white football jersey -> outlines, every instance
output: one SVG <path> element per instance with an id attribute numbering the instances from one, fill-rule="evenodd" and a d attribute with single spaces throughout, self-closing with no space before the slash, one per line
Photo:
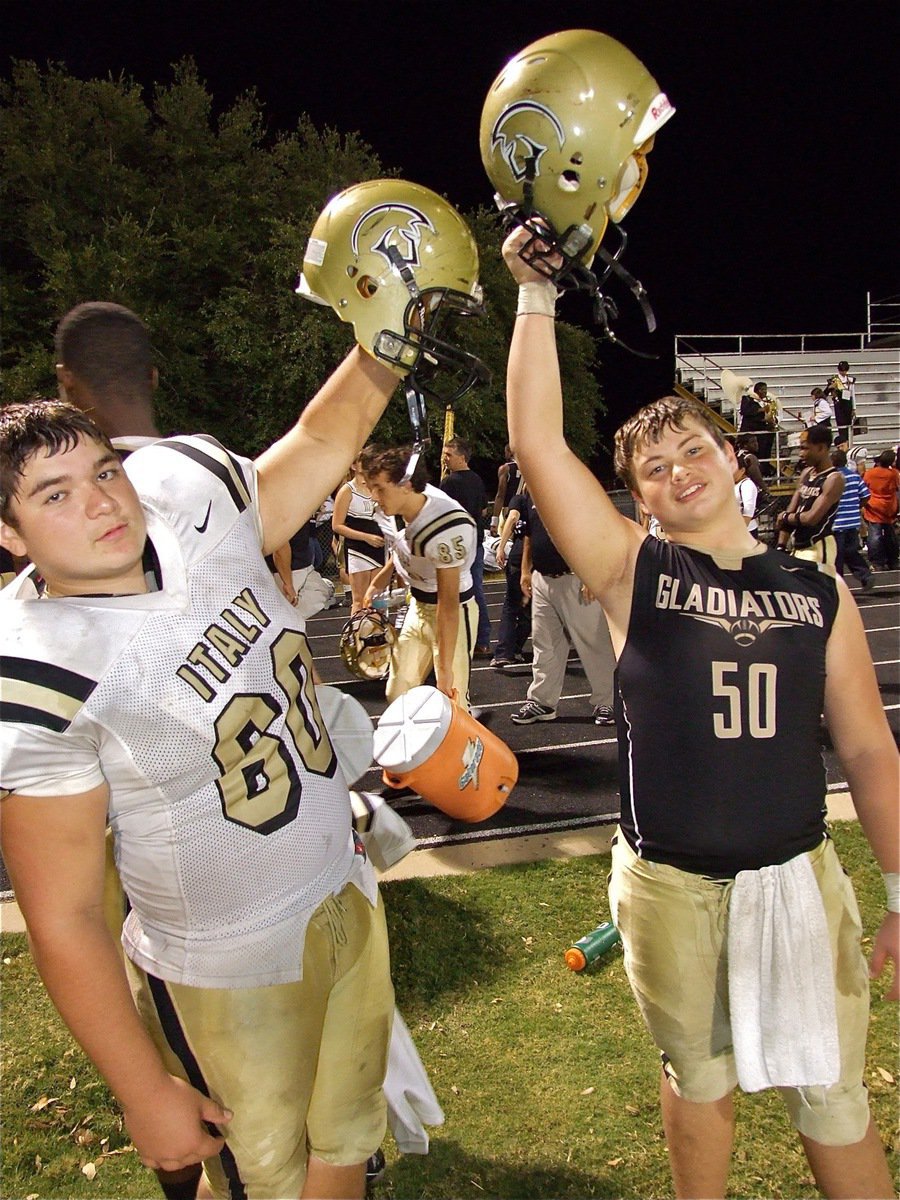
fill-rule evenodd
<path id="1" fill-rule="evenodd" d="M 461 596 L 472 588 L 471 568 L 474 562 L 478 536 L 475 523 L 459 503 L 432 485 L 425 484 L 426 503 L 417 516 L 401 529 L 395 524 L 394 532 L 388 543 L 397 572 L 409 586 L 421 592 L 437 595 L 437 570 L 454 566 L 460 569 L 459 589 Z"/>
<path id="2" fill-rule="evenodd" d="M 122 935 L 127 954 L 141 967 L 167 980 L 202 987 L 261 986 L 300 978 L 305 927 L 320 901 L 352 880 L 375 902 L 374 874 L 354 849 L 349 794 L 317 706 L 304 624 L 277 589 L 262 557 L 254 464 L 225 450 L 212 439 L 191 436 L 162 440 L 129 456 L 125 467 L 142 499 L 162 589 L 135 596 L 40 598 L 28 573 L 0 592 L 0 625 L 3 635 L 0 783 L 5 790 L 36 796 L 76 795 L 108 782 L 117 865 L 132 908 Z"/>

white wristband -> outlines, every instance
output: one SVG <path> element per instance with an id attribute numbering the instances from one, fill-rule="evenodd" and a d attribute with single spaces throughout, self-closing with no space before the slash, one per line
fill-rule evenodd
<path id="1" fill-rule="evenodd" d="M 886 891 L 886 907 L 888 912 L 900 912 L 900 873 L 896 872 L 883 874 Z"/>
<path id="2" fill-rule="evenodd" d="M 556 315 L 557 288 L 551 280 L 544 282 L 532 282 L 521 284 L 518 291 L 517 315 L 535 314 L 548 316 L 552 318 Z"/>

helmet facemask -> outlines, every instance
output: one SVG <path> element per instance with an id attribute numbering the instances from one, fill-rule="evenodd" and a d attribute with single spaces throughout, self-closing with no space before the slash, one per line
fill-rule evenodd
<path id="1" fill-rule="evenodd" d="M 358 678 L 366 680 L 384 680 L 389 672 L 392 649 L 396 641 L 396 632 L 388 617 L 375 609 L 362 609 L 349 618 L 342 631 L 340 641 L 340 655 L 347 669 Z"/>
<path id="2" fill-rule="evenodd" d="M 483 315 L 479 287 L 475 297 L 449 288 L 429 288 L 419 293 L 414 281 L 407 284 L 412 294 L 403 315 L 403 332 L 384 328 L 373 341 L 374 355 L 392 365 L 408 368 L 406 386 L 447 406 L 461 399 L 474 385 L 490 381 L 490 372 L 480 359 L 460 347 L 454 335 L 459 321 L 470 317 Z"/>
<path id="3" fill-rule="evenodd" d="M 457 320 L 482 314 L 477 247 L 468 226 L 447 200 L 419 185 L 399 180 L 377 180 L 354 185 L 331 200 L 314 225 L 305 253 L 300 291 L 310 299 L 330 305 L 342 320 L 352 324 L 359 345 L 404 378 L 408 409 L 416 444 L 427 441 L 425 398 L 432 397 L 446 407 L 456 402 L 477 383 L 489 381 L 490 373 L 480 360 L 457 343 Z"/>

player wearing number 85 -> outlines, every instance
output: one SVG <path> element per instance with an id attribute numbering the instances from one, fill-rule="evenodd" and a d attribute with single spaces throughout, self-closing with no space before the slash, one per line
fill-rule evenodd
<path id="1" fill-rule="evenodd" d="M 296 425 L 253 462 L 204 437 L 165 438 L 133 453 L 124 465 L 102 431 L 77 409 L 60 401 L 39 401 L 0 410 L 0 541 L 35 564 L 0 593 L 3 681 L 0 738 L 3 854 L 28 926 L 36 962 L 57 1008 L 117 1097 L 141 1160 L 170 1173 L 204 1160 L 207 1196 L 363 1196 L 366 1160 L 378 1149 L 385 1130 L 384 1078 L 393 1009 L 385 924 L 374 873 L 352 831 L 349 793 L 318 708 L 303 623 L 275 586 L 262 555 L 283 545 L 344 477 L 403 374 L 418 367 L 417 352 L 387 366 L 366 344 L 352 350 L 304 409 Z M 403 332 L 411 289 L 454 285 L 458 270 L 402 262 L 403 287 L 379 289 L 378 315 L 384 329 Z M 122 932 L 126 968 L 103 919 L 104 835 L 108 820 L 118 868 L 132 908 Z M 447 228 L 445 242 L 472 240 L 460 222 Z M 430 219 L 429 195 L 421 195 L 422 220 Z M 386 180 L 378 194 L 389 201 L 393 184 Z"/>
<path id="2" fill-rule="evenodd" d="M 387 586 L 394 570 L 410 588 L 411 602 L 392 653 L 386 691 L 389 702 L 424 682 L 433 666 L 437 688 L 468 708 L 470 665 L 477 632 L 478 612 L 472 577 L 478 534 L 474 520 L 456 500 L 426 482 L 425 462 L 408 448 L 364 451 L 361 463 L 371 493 L 376 502 L 376 517 L 385 535 L 389 556 L 384 568 L 374 577 L 365 597 L 367 606 Z"/>
<path id="3" fill-rule="evenodd" d="M 662 542 L 619 513 L 564 440 L 561 390 L 554 331 L 555 287 L 520 258 L 521 229 L 508 237 L 503 254 L 521 292 L 507 370 L 510 442 L 555 545 L 605 609 L 618 664 L 616 701 L 622 805 L 610 880 L 610 911 L 622 938 L 629 982 L 663 1059 L 660 1101 L 677 1196 L 724 1196 L 731 1149 L 733 1088 L 780 1087 L 819 1185 L 827 1195 L 886 1196 L 893 1192 L 878 1133 L 870 1120 L 863 1077 L 869 987 L 855 902 L 827 834 L 819 720 L 823 710 L 867 837 L 886 878 L 889 910 L 875 940 L 872 974 L 894 959 L 893 999 L 898 994 L 898 764 L 859 614 L 845 585 L 829 569 L 769 550 L 749 534 L 733 493 L 734 453 L 699 404 L 668 396 L 638 411 L 616 434 L 616 469 L 639 502 L 667 531 Z"/>

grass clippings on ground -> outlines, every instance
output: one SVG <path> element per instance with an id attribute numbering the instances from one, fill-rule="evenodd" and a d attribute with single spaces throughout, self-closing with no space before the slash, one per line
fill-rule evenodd
<path id="1" fill-rule="evenodd" d="M 672 1191 L 657 1105 L 658 1060 L 625 981 L 620 947 L 614 947 L 589 973 L 573 974 L 561 958 L 570 943 L 608 917 L 605 882 L 610 860 L 604 856 L 496 869 L 469 875 L 392 883 L 384 888 L 391 938 L 397 997 L 446 1113 L 446 1125 L 433 1131 L 429 1156 L 399 1156 L 387 1137 L 388 1171 L 373 1193 L 378 1200 L 447 1200 L 470 1197 L 546 1200 L 550 1197 L 667 1197 Z M 155 1179 L 138 1163 L 107 1090 L 59 1022 L 35 973 L 23 936 L 4 935 L 2 956 L 3 1196 L 10 1200 L 77 1200 L 81 1197 L 133 1200 L 160 1195 Z M 777 1094 L 740 1096 L 730 1193 L 746 1197 L 813 1197 L 818 1193 Z M 885 1144 L 894 1147 L 897 1121 L 897 1009 L 881 1000 L 882 981 L 874 985 L 867 1076 L 875 1116 Z M 855 883 L 869 942 L 883 911 L 883 885 L 858 826 L 841 824 L 834 831 L 839 852 Z"/>

